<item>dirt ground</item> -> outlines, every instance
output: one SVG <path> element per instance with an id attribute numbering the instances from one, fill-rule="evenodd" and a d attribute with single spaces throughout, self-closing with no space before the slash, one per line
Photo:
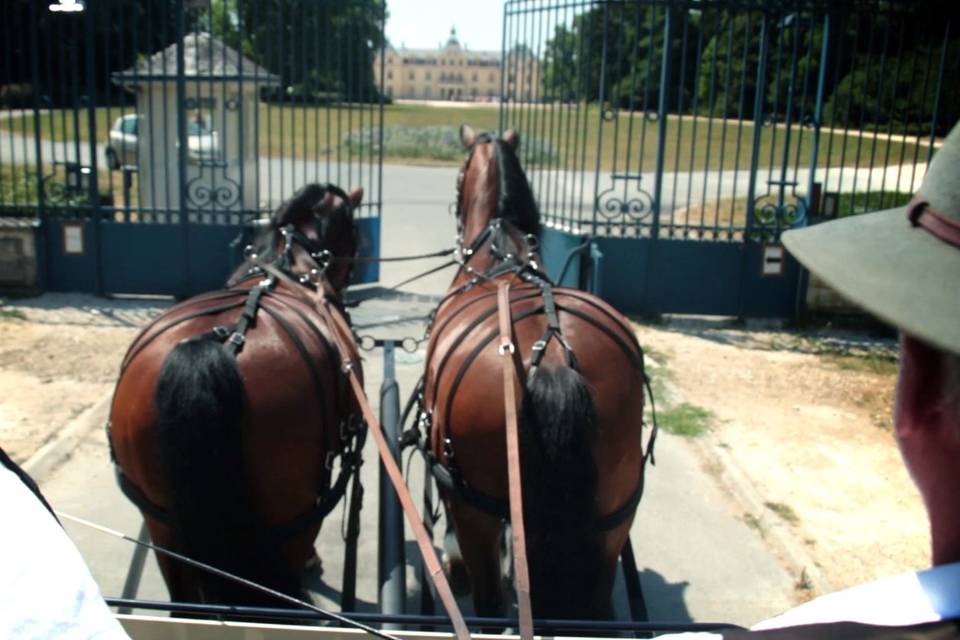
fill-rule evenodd
<path id="1" fill-rule="evenodd" d="M 896 343 L 861 333 L 801 332 L 732 326 L 722 321 L 674 318 L 663 324 L 638 326 L 639 339 L 653 361 L 654 387 L 661 410 L 685 403 L 707 410 L 708 432 L 697 438 L 706 468 L 714 470 L 719 450 L 741 470 L 768 509 L 765 514 L 744 510 L 744 519 L 761 531 L 784 526 L 803 551 L 804 559 L 819 567 L 823 586 L 835 589 L 893 573 L 928 565 L 928 537 L 922 505 L 902 466 L 893 439 L 889 417 L 896 366 Z M 7 301 L 0 306 L 0 444 L 18 462 L 27 459 L 75 418 L 111 391 L 123 355 L 138 330 L 170 303 L 97 299 L 90 296 L 48 294 L 39 298 Z"/>
<path id="2" fill-rule="evenodd" d="M 713 469 L 713 453 L 721 448 L 756 488 L 766 508 L 761 514 L 744 511 L 744 519 L 762 531 L 770 525 L 785 526 L 799 545 L 804 560 L 814 563 L 822 577 L 822 587 L 838 589 L 883 576 L 929 566 L 929 537 L 922 503 L 902 464 L 892 433 L 891 411 L 896 374 L 897 343 L 889 338 L 874 338 L 864 333 L 828 331 L 810 332 L 733 328 L 719 321 L 674 318 L 665 325 L 638 326 L 638 336 L 655 363 L 652 375 L 662 379 L 654 385 L 663 408 L 686 402 L 709 411 L 702 450 L 705 467 Z"/>

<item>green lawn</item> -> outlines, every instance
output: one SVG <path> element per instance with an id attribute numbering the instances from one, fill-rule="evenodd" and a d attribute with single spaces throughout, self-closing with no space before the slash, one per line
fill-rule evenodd
<path id="1" fill-rule="evenodd" d="M 596 105 L 534 105 L 508 109 L 507 125 L 519 128 L 528 146 L 549 147 L 550 153 L 537 155 L 548 159 L 549 165 L 576 170 L 593 171 L 599 155 L 601 169 L 620 172 L 652 169 L 656 163 L 658 123 L 624 111 L 604 120 Z M 357 149 L 342 144 L 347 135 L 380 126 L 378 109 L 364 104 L 326 107 L 260 104 L 258 118 L 261 154 L 302 158 L 325 158 L 339 151 L 341 157 L 356 157 Z M 750 169 L 753 123 L 691 116 L 669 116 L 666 123 L 664 169 L 670 171 Z M 913 163 L 916 144 L 874 139 L 872 134 L 845 136 L 824 131 L 821 136 L 818 166 L 860 166 Z M 452 132 L 464 121 L 479 130 L 496 130 L 499 120 L 498 108 L 489 105 L 467 106 L 436 106 L 395 104 L 384 107 L 383 119 L 385 128 L 417 130 L 424 127 L 450 127 Z M 386 149 L 384 155 L 387 162 L 424 162 L 459 165 L 463 157 L 449 139 L 447 147 L 424 145 L 411 154 L 410 149 Z M 780 166 L 785 149 L 786 126 L 764 127 L 758 157 L 759 167 Z M 56 140 L 73 140 L 75 123 L 71 111 L 41 114 L 42 136 Z M 801 166 L 808 164 L 812 146 L 812 129 L 791 127 L 787 161 L 792 168 L 799 157 Z M 111 122 L 131 109 L 101 107 L 96 110 L 98 137 L 105 142 Z M 33 116 L 0 120 L 0 128 L 33 135 Z M 80 114 L 80 139 L 85 142 L 88 136 L 85 113 Z M 370 146 L 364 147 L 363 158 L 371 156 Z M 926 147 L 920 147 L 919 158 L 926 158 Z M 531 157 L 524 157 L 526 164 L 533 164 Z M 377 140 L 376 132 L 368 137 Z"/>

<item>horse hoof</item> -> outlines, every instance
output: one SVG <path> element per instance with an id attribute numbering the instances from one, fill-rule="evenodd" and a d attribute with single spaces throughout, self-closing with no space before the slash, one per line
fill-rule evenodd
<path id="1" fill-rule="evenodd" d="M 452 558 L 444 553 L 443 562 L 444 569 L 449 581 L 451 589 L 455 595 L 460 596 L 471 593 L 471 585 L 468 571 L 465 564 L 461 558 Z"/>

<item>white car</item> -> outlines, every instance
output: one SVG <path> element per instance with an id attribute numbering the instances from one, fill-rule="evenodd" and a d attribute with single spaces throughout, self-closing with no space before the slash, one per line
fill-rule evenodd
<path id="1" fill-rule="evenodd" d="M 108 168 L 117 169 L 124 165 L 138 165 L 138 138 L 141 116 L 136 114 L 129 114 L 117 118 L 110 130 L 108 145 L 105 151 L 105 157 Z M 213 161 L 219 159 L 218 132 L 207 129 L 203 123 L 192 119 L 187 121 L 188 143 L 188 161 L 192 163 L 203 161 Z M 157 140 L 159 153 L 163 153 L 159 140 Z"/>

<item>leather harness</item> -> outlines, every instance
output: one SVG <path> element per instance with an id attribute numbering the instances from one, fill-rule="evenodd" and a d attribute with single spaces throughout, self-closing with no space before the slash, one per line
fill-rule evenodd
<path id="1" fill-rule="evenodd" d="M 579 369 L 574 350 L 561 333 L 559 317 L 561 311 L 588 323 L 614 341 L 640 374 L 652 402 L 653 396 L 644 366 L 643 352 L 632 331 L 625 327 L 624 332 L 632 338 L 629 342 L 596 316 L 617 324 L 622 322 L 587 294 L 574 290 L 564 290 L 563 294 L 591 307 L 591 313 L 557 302 L 553 282 L 530 261 L 501 266 L 455 290 L 441 300 L 433 315 L 444 302 L 476 286 L 481 281 L 510 273 L 517 275 L 531 286 L 517 289 L 509 304 L 541 298 L 542 302 L 512 315 L 511 324 L 533 315 L 544 314 L 547 320 L 547 327 L 542 337 L 533 344 L 529 368 L 525 373 L 526 378 L 533 375 L 540 364 L 550 341 L 555 339 L 563 347 L 568 366 Z M 469 484 L 458 467 L 452 440 L 444 435 L 443 456 L 435 456 L 430 446 L 433 410 L 424 406 L 425 377 L 421 377 L 404 410 L 400 424 L 404 424 L 416 406 L 414 425 L 401 436 L 401 447 L 416 445 L 424 457 L 435 480 L 448 494 L 505 521 L 511 521 L 509 500 L 485 494 Z M 441 332 L 468 311 L 476 314 L 441 358 L 434 379 L 440 381 L 457 345 L 461 344 L 498 311 L 497 291 L 489 291 L 472 298 L 446 315 L 437 332 Z M 632 495 L 618 509 L 597 518 L 597 529 L 602 532 L 614 530 L 632 517 L 642 498 L 646 463 L 655 464 L 654 447 L 657 434 L 656 413 L 646 451 L 643 455 L 639 483 Z M 499 329 L 493 329 L 484 334 L 459 366 L 448 395 L 454 397 L 472 363 L 503 332 Z M 495 218 L 463 253 L 467 261 L 475 253 L 479 245 L 489 239 L 494 226 L 504 222 Z M 444 424 L 450 424 L 451 401 L 444 406 Z M 479 303 L 486 303 L 480 311 L 475 308 Z"/>
<path id="2" fill-rule="evenodd" d="M 296 305 L 291 303 L 286 292 L 276 290 L 277 277 L 267 277 L 250 287 L 238 286 L 256 277 L 261 277 L 267 273 L 260 265 L 256 265 L 228 289 L 200 295 L 175 306 L 171 311 L 201 303 L 214 303 L 161 324 L 162 316 L 145 327 L 126 354 L 121 365 L 121 375 L 136 356 L 159 336 L 176 326 L 198 317 L 214 315 L 242 307 L 242 312 L 234 327 L 218 325 L 205 333 L 185 339 L 190 341 L 211 340 L 223 343 L 226 350 L 236 359 L 246 343 L 246 334 L 255 323 L 259 311 L 265 312 L 292 342 L 308 369 L 321 406 L 322 415 L 329 415 L 325 400 L 323 375 L 298 331 L 279 311 L 264 303 L 268 299 L 284 311 L 291 312 L 300 319 L 329 355 L 332 378 L 337 386 L 336 395 L 344 403 L 347 390 L 337 365 L 342 357 L 313 320 Z M 272 526 L 271 533 L 277 541 L 281 542 L 318 524 L 333 510 L 345 493 L 350 480 L 362 464 L 361 453 L 367 433 L 354 415 L 349 415 L 339 430 L 339 442 L 331 443 L 331 454 L 326 462 L 328 470 L 332 470 L 335 454 L 341 459 L 339 476 L 319 495 L 311 508 L 289 522 Z M 115 456 L 111 434 L 111 421 L 106 426 L 110 453 L 119 487 L 126 497 L 144 513 L 168 525 L 172 522 L 169 512 L 149 499 L 140 487 L 125 475 Z M 285 239 L 285 247 L 278 262 L 289 270 L 293 241 L 301 244 L 315 260 L 329 255 L 313 241 L 291 227 L 281 229 Z M 335 299 L 333 305 L 340 315 L 347 313 Z M 290 278 L 291 285 L 298 288 L 307 283 Z"/>

